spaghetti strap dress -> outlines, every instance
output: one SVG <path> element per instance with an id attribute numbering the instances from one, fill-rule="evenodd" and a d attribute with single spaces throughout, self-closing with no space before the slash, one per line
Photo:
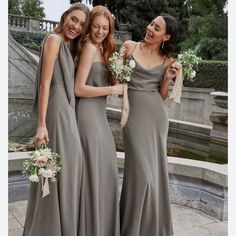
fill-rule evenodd
<path id="1" fill-rule="evenodd" d="M 74 82 L 74 63 L 69 49 L 62 39 L 60 46 L 58 57 L 55 62 L 53 72 L 53 76 L 50 87 L 48 105 L 46 115 L 46 126 L 48 130 L 49 138 L 49 142 L 48 147 L 61 156 L 62 162 L 62 167 L 58 182 L 50 182 L 50 194 L 42 198 L 41 183 L 31 183 L 23 235 L 26 236 L 78 236 L 80 216 L 81 192 L 83 156 L 80 139 L 78 131 L 75 127 L 77 127 L 75 111 Z M 34 106 L 34 111 L 38 111 L 38 96 L 40 83 L 41 71 L 43 61 L 42 57 L 44 49 L 44 44 L 48 34 L 43 41 L 36 83 L 36 94 Z"/>
<path id="2" fill-rule="evenodd" d="M 107 119 L 106 110 L 106 96 L 100 96 L 102 97 L 86 98 L 79 98 L 76 108 L 77 122 L 85 157 L 85 166 L 84 170 L 85 176 L 83 183 L 83 188 L 82 192 L 83 198 L 83 208 L 82 212 L 86 214 L 82 218 L 84 222 L 83 232 L 80 232 L 79 236 L 120 236 L 119 211 L 119 199 L 118 176 L 118 172 L 116 151 L 114 139 Z M 97 61 L 93 63 L 86 82 L 87 85 L 98 87 L 108 86 L 108 77 L 109 73 L 107 67 L 102 63 Z"/>
<path id="3" fill-rule="evenodd" d="M 128 85 L 128 97 L 130 105 L 130 111 L 127 123 L 123 131 L 124 140 L 125 162 L 123 182 L 120 204 L 121 230 L 121 236 L 168 236 L 173 235 L 172 221 L 169 197 L 168 183 L 167 155 L 166 150 L 168 127 L 168 116 L 166 107 L 159 92 L 164 71 L 164 63 L 149 69 L 144 67 L 136 61 L 136 66 L 133 71 L 131 79 Z M 134 58 L 131 53 L 130 57 Z"/>

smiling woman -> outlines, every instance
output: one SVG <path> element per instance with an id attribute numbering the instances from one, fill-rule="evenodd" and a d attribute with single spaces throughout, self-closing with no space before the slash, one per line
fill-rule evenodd
<path id="1" fill-rule="evenodd" d="M 85 168 L 84 172 L 85 176 L 85 183 L 82 192 L 82 198 L 86 199 L 83 205 L 85 209 L 85 225 L 83 235 L 104 236 L 119 236 L 119 200 L 118 177 L 118 173 L 115 144 L 106 115 L 106 96 L 112 94 L 123 94 L 123 86 L 119 85 L 109 86 L 109 72 L 107 68 L 109 58 L 115 50 L 115 43 L 113 38 L 114 26 L 114 22 L 110 12 L 105 6 L 97 6 L 92 9 L 89 31 L 85 39 L 79 61 L 75 84 L 75 93 L 78 98 L 78 102 L 76 108 L 77 121 L 83 149 L 85 157 Z"/>
<path id="2" fill-rule="evenodd" d="M 59 236 L 69 235 L 74 236 L 78 235 L 80 230 L 79 223 L 81 211 L 81 201 L 82 161 L 83 155 L 78 130 L 74 128 L 77 126 L 75 114 L 74 81 L 74 69 L 75 71 L 74 59 L 77 52 L 77 44 L 88 23 L 90 13 L 88 8 L 83 4 L 78 3 L 73 5 L 62 15 L 60 23 L 53 33 L 49 34 L 44 38 L 41 49 L 40 59 L 36 81 L 36 90 L 34 106 L 34 110 L 37 116 L 38 124 L 35 137 L 38 148 L 43 143 L 48 143 L 48 147 L 54 152 L 60 154 L 62 161 L 62 168 L 60 174 L 59 182 L 50 182 L 50 194 L 41 199 L 41 193 L 42 183 L 31 183 L 23 236 L 42 236 L 40 235 L 50 236 L 54 235 Z"/>
<path id="3" fill-rule="evenodd" d="M 168 94 L 169 83 L 178 73 L 179 69 L 170 56 L 173 51 L 177 35 L 178 23 L 172 16 L 164 14 L 156 17 L 147 27 L 144 40 L 140 42 L 126 41 L 123 46 L 126 48 L 125 53 L 125 58 L 133 58 L 137 62 L 132 74 L 131 79 L 128 83 L 128 96 L 130 104 L 130 111 L 127 123 L 123 130 L 124 139 L 125 162 L 123 183 L 120 203 L 121 209 L 120 213 L 121 225 L 121 236 L 140 236 L 153 235 L 169 236 L 173 235 L 172 219 L 169 199 L 166 144 L 168 131 L 168 115 L 164 101 Z"/>

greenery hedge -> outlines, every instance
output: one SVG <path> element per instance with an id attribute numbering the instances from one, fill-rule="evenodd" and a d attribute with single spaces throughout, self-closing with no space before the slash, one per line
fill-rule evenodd
<path id="1" fill-rule="evenodd" d="M 183 86 L 188 87 L 214 88 L 217 91 L 228 91 L 228 65 L 227 61 L 202 61 L 199 65 L 196 77 L 191 81 L 184 81 Z M 46 33 L 19 32 L 16 31 L 10 31 L 11 34 L 15 40 L 25 47 L 33 50 L 38 51 L 42 41 L 46 34 Z"/>
<path id="2" fill-rule="evenodd" d="M 213 88 L 217 91 L 228 91 L 228 65 L 227 61 L 203 61 L 199 64 L 196 76 L 196 77 L 193 78 L 193 81 L 184 81 L 184 86 L 189 87 L 211 88 Z"/>
<path id="3" fill-rule="evenodd" d="M 43 39 L 45 37 L 46 33 L 38 33 L 28 32 L 14 31 L 10 31 L 11 34 L 14 39 L 23 46 L 25 47 L 36 51 L 39 52 L 39 49 Z"/>

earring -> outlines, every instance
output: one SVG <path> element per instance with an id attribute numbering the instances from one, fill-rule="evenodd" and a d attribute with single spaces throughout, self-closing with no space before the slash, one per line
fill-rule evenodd
<path id="1" fill-rule="evenodd" d="M 164 41 L 162 41 L 161 49 L 164 49 Z"/>

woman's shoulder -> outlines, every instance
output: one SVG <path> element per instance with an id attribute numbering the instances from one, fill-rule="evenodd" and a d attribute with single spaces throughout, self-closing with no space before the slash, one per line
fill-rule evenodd
<path id="1" fill-rule="evenodd" d="M 45 42 L 44 47 L 51 50 L 55 50 L 58 51 L 61 43 L 63 41 L 62 37 L 57 34 L 50 34 L 46 36 L 46 38 Z"/>
<path id="2" fill-rule="evenodd" d="M 128 40 L 124 42 L 122 46 L 123 49 L 124 47 L 126 56 L 127 57 L 131 54 L 135 47 L 137 43 L 137 42 L 130 40 Z"/>
<path id="3" fill-rule="evenodd" d="M 95 46 L 92 42 L 89 41 L 87 42 L 83 45 L 83 49 L 86 50 L 93 52 L 96 52 L 97 50 L 96 44 Z"/>
<path id="4" fill-rule="evenodd" d="M 137 42 L 130 40 L 128 40 L 124 42 L 123 45 L 127 50 L 131 50 L 137 43 Z"/>

